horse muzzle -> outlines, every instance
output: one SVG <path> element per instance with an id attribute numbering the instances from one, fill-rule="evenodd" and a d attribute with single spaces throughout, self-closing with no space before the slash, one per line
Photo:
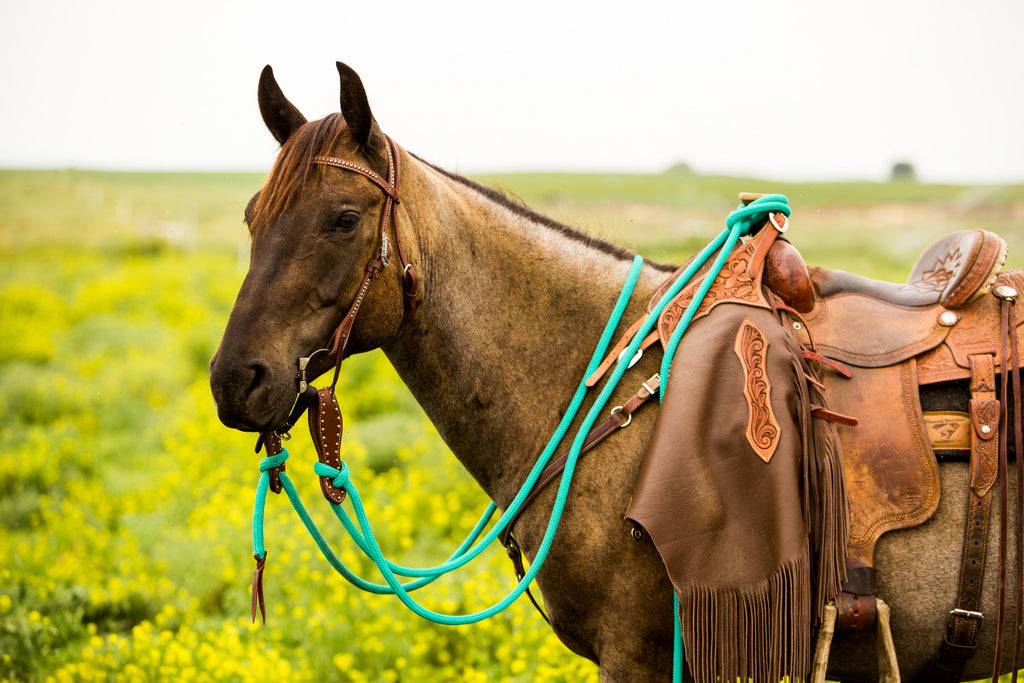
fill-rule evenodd
<path id="1" fill-rule="evenodd" d="M 244 431 L 266 432 L 284 424 L 295 397 L 295 386 L 294 371 L 289 368 L 275 369 L 265 358 L 245 358 L 226 356 L 219 350 L 210 363 L 210 385 L 217 407 L 219 419 L 228 427 Z"/>

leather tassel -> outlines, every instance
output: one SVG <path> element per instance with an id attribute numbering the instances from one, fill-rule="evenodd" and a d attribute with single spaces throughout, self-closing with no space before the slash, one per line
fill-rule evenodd
<path id="1" fill-rule="evenodd" d="M 263 575 L 266 559 L 266 552 L 262 559 L 257 555 L 253 555 L 257 563 L 253 578 L 251 604 L 251 614 L 252 622 L 255 623 L 257 607 L 258 606 L 261 616 L 263 625 L 266 625 L 266 618 L 265 601 L 263 589 Z"/>

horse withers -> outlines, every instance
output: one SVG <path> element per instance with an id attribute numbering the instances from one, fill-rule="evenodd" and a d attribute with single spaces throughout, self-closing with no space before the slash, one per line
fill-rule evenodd
<path id="1" fill-rule="evenodd" d="M 456 456 L 502 510 L 514 499 L 584 375 L 604 323 L 632 266 L 635 254 L 558 223 L 471 181 L 431 165 L 390 142 L 374 120 L 359 76 L 341 63 L 341 113 L 310 122 L 283 95 L 268 66 L 259 83 L 259 106 L 269 130 L 282 147 L 267 182 L 245 208 L 252 241 L 250 265 L 211 368 L 211 384 L 221 420 L 229 427 L 266 434 L 286 429 L 296 394 L 297 359 L 308 359 L 304 380 L 331 370 L 347 355 L 381 348 Z M 630 533 L 625 517 L 660 410 L 648 407 L 579 462 L 555 541 L 537 578 L 553 630 L 571 650 L 598 663 L 606 681 L 668 680 L 672 669 L 674 586 L 650 534 Z M 970 477 L 969 463 L 951 460 L 933 466 L 944 496 L 903 491 L 903 500 L 935 506 L 926 522 L 881 536 L 873 546 L 869 564 L 878 571 L 876 589 L 892 609 L 892 633 L 905 677 L 924 671 L 934 659 L 957 594 Z M 832 647 L 829 676 L 846 680 L 871 680 L 876 670 L 874 644 L 861 633 L 838 632 Z M 997 572 L 987 571 L 978 611 L 987 615 L 975 653 L 962 673 L 965 680 L 989 675 L 996 648 Z M 647 260 L 643 263 L 617 335 L 645 315 L 648 303 L 677 268 Z M 556 492 L 550 486 L 522 511 L 515 525 L 516 542 L 532 560 L 543 536 Z M 625 405 L 636 387 L 660 370 L 658 346 L 640 357 L 611 396 L 612 405 Z M 825 372 L 822 379 L 836 412 L 858 412 L 837 398 L 856 382 Z M 821 313 L 835 297 L 821 292 L 822 274 L 812 269 L 812 306 Z M 914 354 L 897 363 L 900 386 L 917 395 L 913 380 L 904 376 Z M 912 454 L 926 470 L 935 460 L 930 443 Z M 942 305 L 909 306 L 896 303 L 912 317 L 927 309 L 936 320 Z M 781 306 L 771 312 L 792 331 L 799 320 Z M 837 432 L 874 433 L 869 420 Z M 865 475 L 847 454 L 847 480 Z M 984 542 L 992 558 L 998 554 L 996 533 Z M 816 312 L 801 313 L 815 334 Z M 681 375 L 689 361 L 675 358 L 674 373 Z M 1001 670 L 1010 668 L 1010 648 L 1004 648 Z M 736 410 L 749 411 L 740 390 Z M 864 330 L 877 325 L 869 319 L 856 322 Z M 856 509 L 850 511 L 853 531 L 859 518 Z M 966 315 L 956 324 L 971 327 Z"/>

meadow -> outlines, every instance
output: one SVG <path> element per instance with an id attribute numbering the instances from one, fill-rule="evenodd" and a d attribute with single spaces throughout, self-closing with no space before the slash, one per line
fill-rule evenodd
<path id="1" fill-rule="evenodd" d="M 268 624 L 250 624 L 249 595 L 253 564 L 250 519 L 258 473 L 252 438 L 221 426 L 210 395 L 207 367 L 246 269 L 248 246 L 241 210 L 263 179 L 260 174 L 125 174 L 76 171 L 0 171 L 0 565 L 0 681 L 305 681 L 597 681 L 596 667 L 566 651 L 525 599 L 498 617 L 470 627 L 443 627 L 416 618 L 392 598 L 362 594 L 330 571 L 284 497 L 269 497 L 266 516 Z M 929 240 L 953 230 L 979 226 L 1003 234 L 1010 245 L 1009 268 L 1024 265 L 1024 186 L 933 185 L 914 183 L 786 183 L 684 174 L 620 175 L 514 174 L 479 178 L 558 218 L 659 260 L 681 261 L 720 230 L 740 191 L 783 192 L 794 208 L 790 237 L 810 262 L 900 282 Z M 437 564 L 466 536 L 488 500 L 454 459 L 380 352 L 346 360 L 337 391 L 347 420 L 343 451 L 389 556 L 407 565 Z M 476 611 L 503 597 L 515 582 L 502 549 L 494 547 L 469 568 L 420 592 L 427 606 L 447 612 Z M 291 446 L 290 477 L 347 565 L 370 577 L 372 567 L 348 545 L 319 498 L 312 447 L 298 438 Z"/>

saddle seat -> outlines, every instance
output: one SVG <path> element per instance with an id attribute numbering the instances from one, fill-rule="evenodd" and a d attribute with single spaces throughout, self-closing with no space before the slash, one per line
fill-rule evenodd
<path id="1" fill-rule="evenodd" d="M 827 357 L 859 367 L 887 367 L 927 353 L 950 337 L 953 351 L 973 350 L 975 343 L 994 344 L 995 335 L 972 324 L 961 323 L 974 320 L 1001 272 L 1006 258 L 1006 243 L 994 233 L 975 229 L 952 233 L 937 240 L 925 250 L 917 261 L 906 284 L 888 283 L 828 268 L 810 267 L 806 270 L 814 302 L 808 307 L 798 308 L 806 315 L 811 337 L 808 341 Z M 957 364 L 968 374 L 965 351 L 956 353 Z M 785 258 L 792 258 L 796 250 L 789 248 Z"/>
<path id="2" fill-rule="evenodd" d="M 989 292 L 1005 262 L 1007 249 L 1005 242 L 998 235 L 979 229 L 955 232 L 938 239 L 926 249 L 918 259 L 905 284 L 885 282 L 842 271 L 819 268 L 810 268 L 816 291 L 816 298 L 824 300 L 850 294 L 857 294 L 903 308 L 923 308 L 938 305 L 951 310 L 957 309 Z"/>

